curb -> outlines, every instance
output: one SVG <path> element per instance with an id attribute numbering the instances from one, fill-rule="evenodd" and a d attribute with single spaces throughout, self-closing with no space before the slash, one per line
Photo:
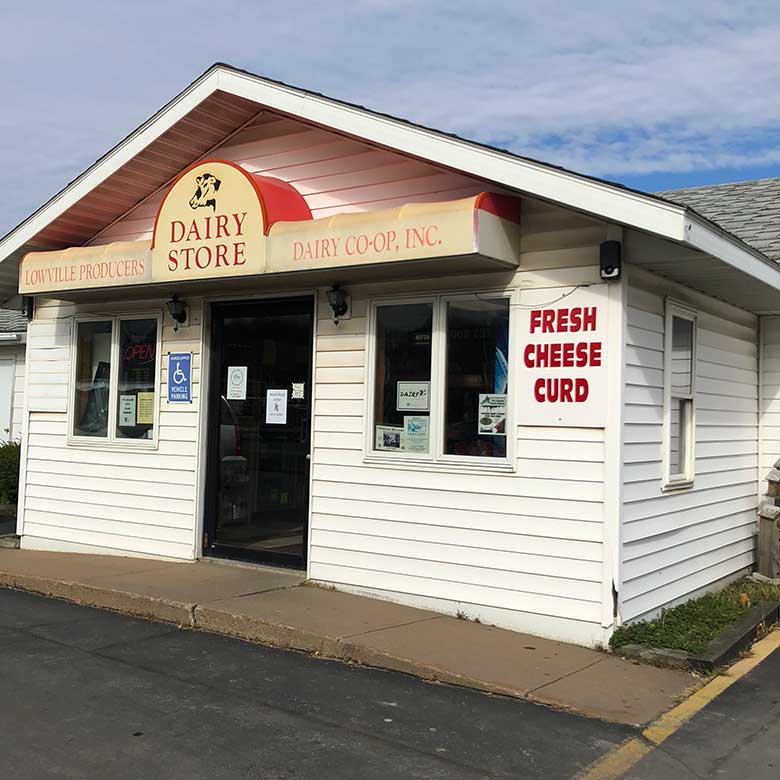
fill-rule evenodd
<path id="1" fill-rule="evenodd" d="M 195 605 L 186 603 L 166 600 L 123 591 L 109 590 L 76 582 L 56 580 L 32 575 L 0 572 L 0 587 L 22 590 L 60 599 L 86 606 L 109 610 L 147 619 L 152 619 L 184 626 L 194 626 L 192 614 Z"/>
<path id="2" fill-rule="evenodd" d="M 750 646 L 772 624 L 777 621 L 780 606 L 779 602 L 761 602 L 750 609 L 737 621 L 724 629 L 709 643 L 704 653 L 692 656 L 689 660 L 689 664 L 692 669 L 709 673 L 736 657 L 739 653 Z"/>
<path id="3" fill-rule="evenodd" d="M 654 648 L 636 644 L 628 644 L 616 649 L 613 654 L 626 658 L 643 661 L 654 665 L 668 668 L 687 669 L 708 674 L 723 666 L 735 658 L 766 632 L 768 628 L 780 618 L 780 602 L 761 602 L 750 609 L 739 619 L 725 628 L 709 642 L 705 650 L 699 654 L 667 648 Z"/>
<path id="4" fill-rule="evenodd" d="M 244 614 L 236 614 L 204 605 L 157 598 L 152 596 L 27 574 L 17 574 L 0 571 L 0 586 L 25 591 L 82 605 L 239 639 L 260 645 L 302 652 L 318 658 L 406 674 L 433 683 L 446 684 L 527 701 L 548 707 L 610 722 L 628 723 L 584 706 L 575 706 L 545 696 L 543 692 L 532 689 L 511 687 L 478 679 L 427 663 L 362 645 L 352 639 L 325 635 Z"/>
<path id="5" fill-rule="evenodd" d="M 162 599 L 124 591 L 106 589 L 80 583 L 25 574 L 14 574 L 0 571 L 0 587 L 15 589 L 64 600 L 73 603 L 218 634 L 277 648 L 299 651 L 322 658 L 408 674 L 428 681 L 449 684 L 495 694 L 530 700 L 560 709 L 567 709 L 561 703 L 534 697 L 530 691 L 498 685 L 399 656 L 395 656 L 340 638 L 317 634 L 298 628 L 270 622 L 242 614 L 234 614 L 195 604 Z"/>
<path id="6" fill-rule="evenodd" d="M 331 637 L 241 614 L 233 614 L 203 606 L 197 606 L 194 610 L 193 628 L 238 638 L 255 643 L 282 649 L 289 649 L 315 655 L 321 658 L 408 674 L 432 682 L 445 683 L 480 690 L 484 692 L 526 699 L 530 699 L 530 692 L 494 684 L 400 656 L 391 655 L 338 637 Z"/>

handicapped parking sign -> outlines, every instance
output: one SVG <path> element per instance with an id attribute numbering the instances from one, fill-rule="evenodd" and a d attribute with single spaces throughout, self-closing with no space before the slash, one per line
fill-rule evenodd
<path id="1" fill-rule="evenodd" d="M 191 402 L 191 381 L 192 353 L 169 353 L 168 358 L 168 388 L 167 397 L 169 403 L 187 403 Z"/>

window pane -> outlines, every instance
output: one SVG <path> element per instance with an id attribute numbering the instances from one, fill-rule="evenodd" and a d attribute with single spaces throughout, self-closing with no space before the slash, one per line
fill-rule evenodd
<path id="1" fill-rule="evenodd" d="M 449 454 L 489 457 L 506 457 L 506 426 L 508 381 L 509 339 L 509 299 L 491 299 L 447 304 L 447 334 L 445 452 Z"/>
<path id="2" fill-rule="evenodd" d="M 670 463 L 669 472 L 671 478 L 688 477 L 687 470 L 688 450 L 690 439 L 690 434 L 692 403 L 689 399 L 672 398 L 671 405 L 670 436 L 670 444 L 669 459 Z"/>
<path id="3" fill-rule="evenodd" d="M 672 320 L 672 362 L 671 391 L 673 395 L 683 395 L 692 393 L 692 367 L 693 345 L 693 321 L 673 315 Z"/>
<path id="4" fill-rule="evenodd" d="M 156 375 L 157 319 L 139 319 L 137 320 L 124 320 L 120 322 L 116 434 L 118 438 L 153 439 Z"/>
<path id="5" fill-rule="evenodd" d="M 112 325 L 111 321 L 78 322 L 74 410 L 74 434 L 80 436 L 106 437 L 108 425 Z"/>
<path id="6" fill-rule="evenodd" d="M 374 448 L 378 450 L 427 454 L 430 450 L 430 391 L 431 367 L 432 303 L 381 306 L 377 309 L 376 326 L 376 360 L 374 428 Z"/>

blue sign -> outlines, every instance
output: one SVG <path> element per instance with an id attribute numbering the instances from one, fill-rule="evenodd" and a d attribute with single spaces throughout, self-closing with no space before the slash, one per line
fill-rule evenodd
<path id="1" fill-rule="evenodd" d="M 167 398 L 169 403 L 188 403 L 192 401 L 191 394 L 191 379 L 192 353 L 169 353 L 168 358 L 168 385 Z"/>

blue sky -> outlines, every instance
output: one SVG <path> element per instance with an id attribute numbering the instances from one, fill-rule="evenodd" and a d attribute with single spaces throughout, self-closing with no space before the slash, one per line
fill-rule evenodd
<path id="1" fill-rule="evenodd" d="M 644 9 L 611 0 L 581 2 L 494 0 L 488 4 L 450 0 L 367 0 L 323 3 L 216 0 L 138 0 L 134 2 L 41 0 L 3 0 L 0 11 L 4 42 L 0 55 L 0 164 L 5 174 L 0 203 L 0 235 L 4 234 L 144 120 L 216 60 L 530 156 L 649 191 L 780 175 L 780 16 L 777 2 L 656 2 Z"/>

